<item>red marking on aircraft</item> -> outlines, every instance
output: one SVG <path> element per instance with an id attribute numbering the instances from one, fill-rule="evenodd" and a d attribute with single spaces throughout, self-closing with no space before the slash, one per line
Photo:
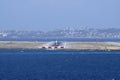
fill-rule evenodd
<path id="1" fill-rule="evenodd" d="M 45 48 L 43 45 L 42 48 Z"/>
<path id="2" fill-rule="evenodd" d="M 64 48 L 62 45 L 61 48 Z"/>
<path id="3" fill-rule="evenodd" d="M 52 48 L 50 45 L 48 48 Z"/>
<path id="4" fill-rule="evenodd" d="M 58 48 L 56 45 L 54 48 Z"/>

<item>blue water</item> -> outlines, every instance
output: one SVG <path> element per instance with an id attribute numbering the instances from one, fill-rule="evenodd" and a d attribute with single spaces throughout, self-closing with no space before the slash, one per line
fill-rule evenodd
<path id="1" fill-rule="evenodd" d="M 120 51 L 74 51 L 64 50 L 60 51 L 38 50 L 11 50 L 1 49 L 0 52 L 0 80 L 120 80 Z"/>

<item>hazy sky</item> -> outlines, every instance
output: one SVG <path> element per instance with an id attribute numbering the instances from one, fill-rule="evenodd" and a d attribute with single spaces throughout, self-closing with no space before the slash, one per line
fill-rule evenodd
<path id="1" fill-rule="evenodd" d="M 0 28 L 3 29 L 15 29 L 20 30 L 44 30 L 55 29 L 59 28 L 60 30 L 60 27 L 63 28 L 67 26 L 79 26 L 96 27 L 94 28 L 101 27 L 107 27 L 105 28 L 114 27 L 119 28 L 120 26 L 120 0 L 0 0 Z"/>

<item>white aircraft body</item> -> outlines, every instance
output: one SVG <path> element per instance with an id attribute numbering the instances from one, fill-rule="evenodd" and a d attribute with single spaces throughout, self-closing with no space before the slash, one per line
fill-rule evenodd
<path id="1" fill-rule="evenodd" d="M 46 43 L 48 44 L 43 44 L 41 47 L 41 49 L 53 50 L 60 49 L 64 49 L 66 47 L 66 43 L 64 42 L 57 41 L 53 41 L 51 42 Z"/>

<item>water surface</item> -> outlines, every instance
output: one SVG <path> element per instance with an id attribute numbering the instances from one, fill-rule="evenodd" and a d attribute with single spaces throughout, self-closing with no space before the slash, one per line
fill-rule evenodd
<path id="1" fill-rule="evenodd" d="M 10 50 L 1 49 L 0 52 L 0 80 L 120 80 L 120 51 L 68 51 L 64 50 L 60 51 L 38 50 Z"/>

